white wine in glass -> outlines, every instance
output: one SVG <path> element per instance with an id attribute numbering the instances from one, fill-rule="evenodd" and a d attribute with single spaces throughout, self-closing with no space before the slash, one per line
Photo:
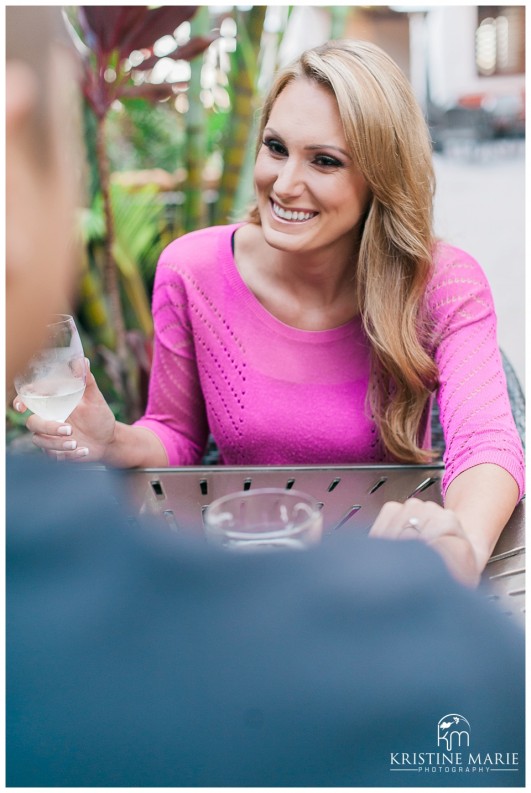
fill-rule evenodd
<path id="1" fill-rule="evenodd" d="M 25 370 L 15 377 L 14 383 L 17 393 L 26 406 L 34 413 L 45 419 L 60 421 L 65 421 L 82 399 L 86 383 L 86 363 L 80 338 L 73 317 L 69 315 L 56 315 L 46 327 L 46 338 L 43 348 L 31 358 Z"/>

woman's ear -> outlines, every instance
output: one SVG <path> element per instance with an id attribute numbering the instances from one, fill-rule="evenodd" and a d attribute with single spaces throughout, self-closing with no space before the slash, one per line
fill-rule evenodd
<path id="1" fill-rule="evenodd" d="M 15 132 L 26 121 L 33 110 L 37 99 L 37 79 L 30 67 L 21 61 L 13 60 L 8 60 L 6 67 L 6 135 Z"/>
<path id="2" fill-rule="evenodd" d="M 30 145 L 33 117 L 38 97 L 37 77 L 24 62 L 12 59 L 6 62 L 6 265 L 8 290 L 15 275 L 23 271 L 32 253 L 30 234 L 27 234 L 27 223 L 31 216 L 34 201 L 35 185 L 33 174 L 35 167 Z"/>

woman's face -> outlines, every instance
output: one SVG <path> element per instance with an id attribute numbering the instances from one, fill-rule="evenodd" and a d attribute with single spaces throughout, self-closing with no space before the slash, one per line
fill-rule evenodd
<path id="1" fill-rule="evenodd" d="M 297 79 L 286 87 L 276 99 L 264 131 L 262 144 L 255 165 L 255 187 L 263 231 L 266 241 L 275 248 L 292 253 L 331 252 L 347 257 L 352 253 L 356 238 L 353 232 L 364 214 L 370 195 L 368 185 L 349 154 L 335 98 L 329 90 L 308 79 Z"/>

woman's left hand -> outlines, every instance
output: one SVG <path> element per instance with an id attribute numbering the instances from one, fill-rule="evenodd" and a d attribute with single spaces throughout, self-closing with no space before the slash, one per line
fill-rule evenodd
<path id="1" fill-rule="evenodd" d="M 480 572 L 474 550 L 455 513 L 433 502 L 426 502 L 412 498 L 403 503 L 388 502 L 383 506 L 370 531 L 369 536 L 387 539 L 405 540 L 409 539 L 420 540 L 435 549 L 443 558 L 451 574 L 460 582 L 470 587 L 478 586 L 480 578 Z"/>

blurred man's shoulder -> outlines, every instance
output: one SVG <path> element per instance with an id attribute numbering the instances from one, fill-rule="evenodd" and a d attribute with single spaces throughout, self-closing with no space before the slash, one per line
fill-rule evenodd
<path id="1" fill-rule="evenodd" d="M 36 454 L 8 454 L 6 458 L 6 488 L 7 532 L 15 535 L 19 532 L 38 533 L 42 528 L 53 529 L 72 523 L 79 526 L 88 521 L 93 525 L 98 521 L 116 522 L 116 518 L 122 514 L 121 506 L 127 501 L 119 483 L 119 476 L 100 466 L 92 466 L 58 463 Z"/>

